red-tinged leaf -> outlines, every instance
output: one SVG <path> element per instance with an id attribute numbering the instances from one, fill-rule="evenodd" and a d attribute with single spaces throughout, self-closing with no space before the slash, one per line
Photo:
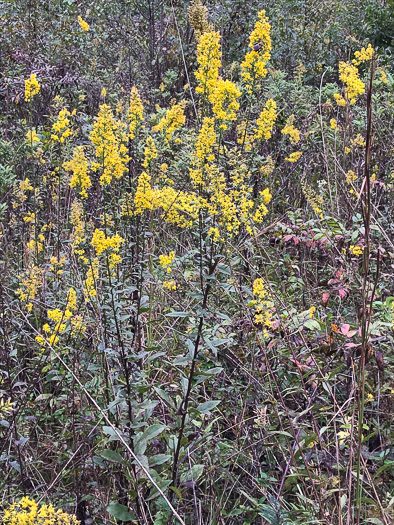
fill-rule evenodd
<path id="1" fill-rule="evenodd" d="M 345 346 L 349 348 L 359 347 L 360 346 L 359 344 L 351 343 L 346 343 Z"/>
<path id="2" fill-rule="evenodd" d="M 336 284 L 340 281 L 337 279 L 331 279 L 328 281 L 328 285 L 335 284 Z"/>
<path id="3" fill-rule="evenodd" d="M 330 296 L 329 292 L 324 292 L 322 296 L 322 302 L 324 306 L 326 305 L 330 297 Z"/>
<path id="4" fill-rule="evenodd" d="M 347 293 L 347 291 L 346 290 L 341 288 L 342 289 L 338 289 L 338 291 L 339 295 L 342 299 L 346 297 Z"/>
<path id="5" fill-rule="evenodd" d="M 284 241 L 286 242 L 290 241 L 293 237 L 292 233 L 291 235 L 287 235 L 284 237 Z"/>
<path id="6" fill-rule="evenodd" d="M 350 328 L 350 325 L 345 323 L 345 324 L 342 325 L 341 330 L 342 333 L 345 337 L 348 333 Z"/>
<path id="7" fill-rule="evenodd" d="M 294 236 L 293 235 L 294 244 L 297 245 L 298 245 L 299 241 L 298 237 Z"/>

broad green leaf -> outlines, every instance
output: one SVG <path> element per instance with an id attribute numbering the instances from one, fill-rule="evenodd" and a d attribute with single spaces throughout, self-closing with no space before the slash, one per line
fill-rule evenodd
<path id="1" fill-rule="evenodd" d="M 102 457 L 108 461 L 116 463 L 124 463 L 124 459 L 122 457 L 118 452 L 108 449 L 98 452 L 98 455 Z"/>
<path id="2" fill-rule="evenodd" d="M 112 516 L 121 521 L 129 522 L 135 519 L 135 515 L 129 511 L 127 507 L 118 503 L 114 501 L 111 501 L 107 508 L 108 513 Z"/>
<path id="3" fill-rule="evenodd" d="M 212 400 L 214 401 L 208 401 L 201 404 L 197 407 L 197 411 L 202 412 L 200 413 L 206 414 L 213 410 L 220 402 L 221 401 L 215 400 L 217 401 Z"/>

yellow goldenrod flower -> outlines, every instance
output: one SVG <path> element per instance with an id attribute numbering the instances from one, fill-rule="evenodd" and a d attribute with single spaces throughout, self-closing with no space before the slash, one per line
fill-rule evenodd
<path id="1" fill-rule="evenodd" d="M 130 106 L 128 111 L 129 129 L 129 135 L 131 139 L 134 139 L 137 128 L 144 119 L 143 114 L 143 105 L 140 96 L 136 87 L 132 87 L 130 95 Z"/>
<path id="2" fill-rule="evenodd" d="M 300 157 L 301 157 L 303 153 L 300 151 L 296 152 L 292 152 L 289 157 L 286 157 L 285 160 L 293 163 L 298 161 Z"/>
<path id="3" fill-rule="evenodd" d="M 359 246 L 356 245 L 356 246 L 351 245 L 349 249 L 352 254 L 358 256 L 362 255 L 363 251 L 363 247 Z"/>
<path id="4" fill-rule="evenodd" d="M 353 64 L 357 66 L 361 64 L 363 62 L 371 60 L 373 56 L 374 50 L 374 48 L 372 48 L 371 44 L 368 44 L 367 48 L 363 48 L 359 51 L 354 52 L 355 57 L 356 58 L 352 60 Z"/>
<path id="5" fill-rule="evenodd" d="M 358 71 L 357 67 L 347 62 L 340 61 L 339 66 L 339 77 L 341 81 L 345 84 L 345 98 L 352 104 L 354 104 L 358 96 L 365 92 L 365 84 L 361 80 L 358 75 Z"/>
<path id="6" fill-rule="evenodd" d="M 169 281 L 163 281 L 162 285 L 164 289 L 166 289 L 170 291 L 175 291 L 177 287 L 176 282 L 173 280 Z"/>
<path id="7" fill-rule="evenodd" d="M 81 16 L 78 16 L 78 21 L 80 26 L 82 30 L 82 31 L 86 32 L 89 31 L 89 27 L 90 27 L 88 23 L 87 22 L 83 20 Z"/>
<path id="8" fill-rule="evenodd" d="M 292 144 L 294 144 L 298 143 L 300 139 L 300 135 L 299 130 L 295 128 L 293 124 L 294 120 L 294 115 L 291 115 L 287 120 L 285 127 L 282 129 L 281 133 L 285 135 L 288 135 Z"/>
<path id="9" fill-rule="evenodd" d="M 110 183 L 113 176 L 117 179 L 123 176 L 126 169 L 125 165 L 129 159 L 127 155 L 127 148 L 124 142 L 126 138 L 124 131 L 125 126 L 114 118 L 111 108 L 107 104 L 102 104 L 97 119 L 90 134 L 90 139 L 95 147 L 97 162 L 90 165 L 93 171 L 101 170 L 100 183 L 103 186 Z"/>
<path id="10" fill-rule="evenodd" d="M 267 140 L 271 137 L 271 133 L 277 117 L 276 103 L 273 99 L 269 99 L 257 120 L 257 129 L 255 133 L 255 139 L 263 139 Z"/>
<path id="11" fill-rule="evenodd" d="M 211 89 L 209 96 L 209 100 L 211 103 L 213 112 L 217 119 L 223 122 L 219 125 L 221 129 L 226 130 L 227 126 L 226 121 L 236 120 L 236 113 L 239 108 L 238 98 L 241 96 L 241 92 L 232 81 L 219 79 L 216 83 L 215 87 Z"/>
<path id="12" fill-rule="evenodd" d="M 182 102 L 178 104 L 174 104 L 171 108 L 167 109 L 165 116 L 161 119 L 157 125 L 153 127 L 153 131 L 158 132 L 164 132 L 166 136 L 166 140 L 168 141 L 171 139 L 174 132 L 185 124 L 186 118 L 184 112 L 186 102 L 182 100 Z"/>
<path id="13" fill-rule="evenodd" d="M 196 92 L 202 94 L 207 98 L 214 89 L 219 78 L 219 69 L 221 65 L 220 36 L 220 32 L 207 32 L 202 35 L 197 46 L 197 60 L 199 67 L 195 74 L 198 84 L 196 88 Z"/>
<path id="14" fill-rule="evenodd" d="M 64 169 L 72 172 L 73 174 L 70 183 L 70 187 L 74 188 L 79 187 L 79 193 L 82 198 L 87 198 L 87 189 L 91 187 L 92 183 L 90 177 L 88 173 L 89 165 L 88 161 L 85 156 L 83 146 L 77 146 L 74 150 L 73 156 L 72 160 L 63 164 Z"/>
<path id="15" fill-rule="evenodd" d="M 245 54 L 245 58 L 241 65 L 242 71 L 242 77 L 245 83 L 246 88 L 249 93 L 252 93 L 253 89 L 257 87 L 256 82 L 267 75 L 266 64 L 270 58 L 271 45 L 270 30 L 271 27 L 265 14 L 265 10 L 261 10 L 258 14 L 259 19 L 256 23 L 254 29 L 251 34 L 249 40 L 249 48 L 252 50 Z"/>
<path id="16" fill-rule="evenodd" d="M 26 135 L 27 142 L 31 145 L 33 145 L 36 143 L 40 142 L 40 139 L 36 133 L 35 130 L 29 130 Z"/>
<path id="17" fill-rule="evenodd" d="M 160 265 L 169 273 L 173 272 L 171 266 L 175 259 L 175 253 L 176 252 L 172 251 L 167 255 L 163 254 L 164 255 L 159 255 L 159 259 Z"/>
<path id="18" fill-rule="evenodd" d="M 30 76 L 30 78 L 25 80 L 25 99 L 26 101 L 30 101 L 33 97 L 34 96 L 39 93 L 40 89 L 40 85 L 36 78 L 36 76 L 33 72 Z"/>
<path id="19" fill-rule="evenodd" d="M 333 130 L 335 130 L 337 127 L 337 123 L 336 119 L 331 119 L 330 121 L 330 125 Z"/>

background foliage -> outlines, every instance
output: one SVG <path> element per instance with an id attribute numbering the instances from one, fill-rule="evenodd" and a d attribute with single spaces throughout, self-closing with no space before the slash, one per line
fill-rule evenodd
<path id="1" fill-rule="evenodd" d="M 393 515 L 394 464 L 392 411 L 394 399 L 393 92 L 392 49 L 394 1 L 277 0 L 268 2 L 225 0 L 191 5 L 201 25 L 199 33 L 188 2 L 150 0 L 146 1 L 0 0 L 1 47 L 0 52 L 0 218 L 1 222 L 0 325 L 0 484 L 3 518 L 19 524 L 18 508 L 8 506 L 26 496 L 42 504 L 41 516 L 54 515 L 49 503 L 76 516 L 82 524 L 121 523 L 331 524 L 390 523 Z M 266 74 L 248 91 L 243 74 L 245 53 L 265 51 L 266 34 L 247 45 L 262 9 L 269 19 L 271 46 Z M 220 34 L 218 77 L 203 89 L 198 76 L 204 55 L 197 47 L 212 30 Z M 371 43 L 374 55 L 357 64 L 357 76 L 366 86 L 353 103 L 342 101 L 346 86 L 339 74 L 339 62 L 351 62 Z M 26 101 L 25 83 L 34 73 L 40 90 Z M 20 508 L 31 511 L 31 523 L 40 523 L 36 504 L 23 499 Z M 271 99 L 277 104 L 270 118 L 260 115 Z M 259 117 L 269 130 L 256 139 Z M 73 519 L 59 510 L 58 524 Z M 233 102 L 234 114 L 218 112 Z"/>

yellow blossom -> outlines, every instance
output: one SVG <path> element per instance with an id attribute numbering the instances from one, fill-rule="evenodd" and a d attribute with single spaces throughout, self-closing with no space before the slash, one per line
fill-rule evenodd
<path id="1" fill-rule="evenodd" d="M 39 93 L 41 87 L 34 73 L 30 74 L 30 78 L 25 80 L 25 99 L 26 101 L 30 101 L 35 95 Z"/>
<path id="2" fill-rule="evenodd" d="M 267 140 L 271 137 L 271 133 L 276 120 L 277 115 L 276 108 L 276 103 L 273 99 L 269 99 L 257 120 L 257 129 L 255 135 L 255 139 L 263 139 Z"/>
<path id="3" fill-rule="evenodd" d="M 371 60 L 374 52 L 374 48 L 369 43 L 366 49 L 364 47 L 359 51 L 354 52 L 355 57 L 356 58 L 352 60 L 353 64 L 357 66 L 361 64 L 363 62 Z"/>
<path id="4" fill-rule="evenodd" d="M 87 22 L 83 20 L 81 16 L 78 16 L 78 21 L 80 26 L 82 30 L 82 31 L 86 32 L 89 31 L 89 27 L 90 27 L 88 23 Z"/>
<path id="5" fill-rule="evenodd" d="M 209 32 L 202 34 L 197 47 L 197 60 L 199 67 L 195 74 L 198 84 L 196 88 L 196 92 L 202 94 L 208 98 L 210 93 L 215 89 L 219 76 L 219 69 L 221 65 L 220 36 L 220 32 Z"/>
<path id="6" fill-rule="evenodd" d="M 65 108 L 60 111 L 56 120 L 52 126 L 52 132 L 51 136 L 52 140 L 57 141 L 63 143 L 66 138 L 70 136 L 72 132 L 69 126 L 70 124 L 70 119 L 68 118 L 72 114 Z"/>
<path id="7" fill-rule="evenodd" d="M 227 129 L 226 121 L 231 121 L 236 119 L 236 113 L 239 108 L 238 98 L 241 96 L 241 92 L 233 82 L 226 80 L 218 79 L 214 87 L 210 90 L 209 99 L 213 107 L 212 108 L 214 114 L 218 120 L 222 121 L 220 128 L 224 130 Z"/>
<path id="8" fill-rule="evenodd" d="M 71 171 L 73 175 L 70 182 L 70 186 L 73 188 L 79 188 L 79 193 L 82 198 L 87 198 L 87 194 L 86 190 L 92 186 L 90 177 L 88 173 L 89 164 L 84 154 L 83 146 L 77 146 L 74 150 L 73 156 L 72 160 L 63 164 L 64 169 Z"/>
<path id="9" fill-rule="evenodd" d="M 127 155 L 127 148 L 124 142 L 126 138 L 124 131 L 123 133 L 124 126 L 121 122 L 116 120 L 113 115 L 111 108 L 107 104 L 102 104 L 97 119 L 90 134 L 90 139 L 95 147 L 97 162 L 91 165 L 94 171 L 101 169 L 102 173 L 100 177 L 100 184 L 104 186 L 110 183 L 114 176 L 117 180 L 122 176 L 126 169 L 125 165 L 129 159 Z"/>
<path id="10" fill-rule="evenodd" d="M 333 130 L 335 130 L 337 127 L 337 123 L 336 119 L 331 119 L 330 121 L 330 125 Z"/>
<path id="11" fill-rule="evenodd" d="M 167 255 L 163 254 L 159 255 L 159 259 L 160 265 L 169 273 L 173 272 L 171 266 L 175 259 L 175 253 L 176 252 L 172 251 Z"/>
<path id="12" fill-rule="evenodd" d="M 363 251 L 363 247 L 359 246 L 357 246 L 351 245 L 349 249 L 352 254 L 358 256 L 362 255 Z"/>
<path id="13" fill-rule="evenodd" d="M 352 104 L 354 104 L 358 96 L 365 92 L 365 85 L 358 76 L 358 72 L 357 67 L 349 63 L 341 61 L 339 64 L 339 77 L 341 81 L 345 84 L 345 98 Z"/>
<path id="14" fill-rule="evenodd" d="M 245 83 L 246 89 L 251 94 L 256 83 L 267 75 L 266 64 L 270 58 L 271 45 L 270 30 L 271 27 L 265 14 L 265 10 L 261 10 L 258 14 L 259 19 L 256 23 L 254 29 L 249 38 L 249 45 L 250 51 L 246 53 L 245 58 L 241 65 L 242 69 L 242 77 Z"/>
<path id="15" fill-rule="evenodd" d="M 294 115 L 291 115 L 288 119 L 284 128 L 282 129 L 281 133 L 285 135 L 288 135 L 292 144 L 294 144 L 298 143 L 300 139 L 300 135 L 299 130 L 295 128 L 293 124 L 294 120 Z"/>
<path id="16" fill-rule="evenodd" d="M 174 132 L 185 124 L 186 118 L 184 112 L 186 102 L 182 101 L 181 103 L 172 105 L 166 112 L 164 116 L 154 128 L 153 126 L 153 131 L 158 132 L 160 131 L 165 133 L 167 141 L 171 139 Z"/>
<path id="17" fill-rule="evenodd" d="M 156 159 L 158 155 L 157 150 L 154 139 L 150 136 L 149 135 L 146 141 L 146 146 L 144 152 L 144 160 L 143 165 L 146 169 L 147 168 L 151 166 L 154 159 Z"/>
<path id="18" fill-rule="evenodd" d="M 29 130 L 26 135 L 27 141 L 30 145 L 34 145 L 36 143 L 40 142 L 40 139 L 36 133 L 35 130 Z"/>
<path id="19" fill-rule="evenodd" d="M 298 161 L 301 156 L 302 156 L 302 152 L 300 151 L 296 152 L 292 152 L 289 157 L 286 157 L 285 160 L 293 163 Z"/>
<path id="20" fill-rule="evenodd" d="M 134 140 L 136 131 L 141 122 L 144 120 L 143 113 L 143 105 L 139 94 L 137 88 L 133 86 L 131 89 L 130 98 L 130 106 L 128 111 L 129 129 L 129 137 Z"/>
<path id="21" fill-rule="evenodd" d="M 170 291 L 175 291 L 177 287 L 176 282 L 173 280 L 169 281 L 163 281 L 162 285 L 164 289 L 166 289 Z"/>

